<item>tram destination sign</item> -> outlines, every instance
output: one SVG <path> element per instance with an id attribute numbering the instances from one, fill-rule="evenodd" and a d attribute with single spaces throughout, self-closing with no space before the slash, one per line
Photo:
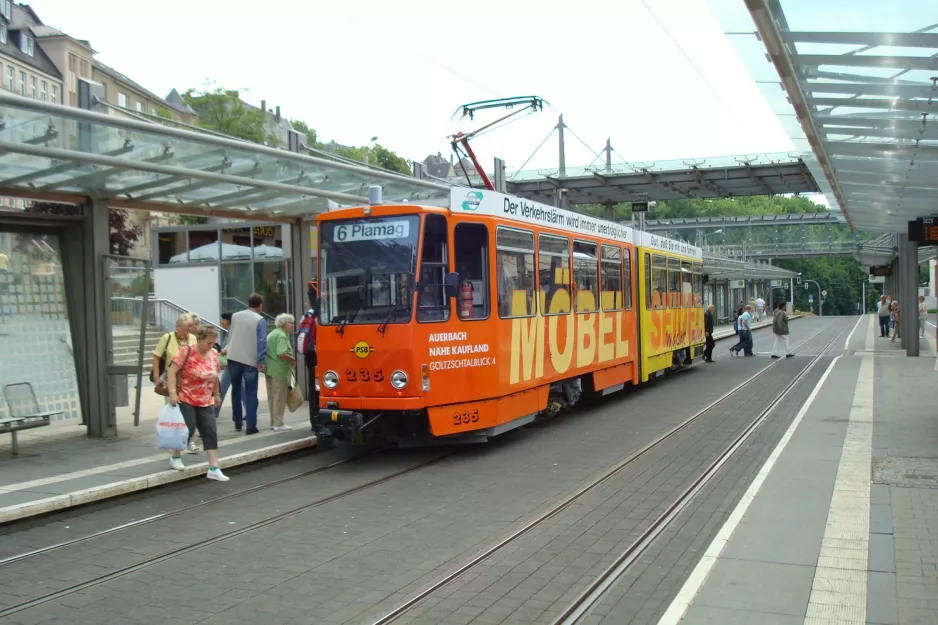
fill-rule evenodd
<path id="1" fill-rule="evenodd" d="M 333 239 L 336 243 L 342 243 L 373 240 L 401 239 L 409 237 L 409 222 L 405 220 L 398 221 L 374 222 L 365 222 L 337 225 L 334 230 Z"/>

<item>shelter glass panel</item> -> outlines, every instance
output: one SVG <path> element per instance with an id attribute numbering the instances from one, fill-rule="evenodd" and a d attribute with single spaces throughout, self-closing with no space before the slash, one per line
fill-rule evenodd
<path id="1" fill-rule="evenodd" d="M 667 307 L 667 272 L 667 260 L 664 256 L 658 255 L 654 255 L 652 265 L 652 291 L 649 295 L 649 299 L 654 309 L 663 309 Z"/>
<path id="2" fill-rule="evenodd" d="M 534 275 L 534 234 L 530 232 L 501 227 L 496 230 L 496 260 L 498 281 L 497 285 L 498 295 L 498 309 L 500 318 L 525 317 L 535 314 L 534 291 L 535 284 Z"/>
<path id="3" fill-rule="evenodd" d="M 221 312 L 237 312 L 247 308 L 247 301 L 253 291 L 252 263 L 228 263 L 221 266 Z"/>
<path id="4" fill-rule="evenodd" d="M 219 258 L 219 232 L 216 228 L 209 230 L 193 230 L 188 232 L 189 238 L 189 262 L 194 263 L 217 262 Z"/>
<path id="5" fill-rule="evenodd" d="M 538 276 L 541 299 L 544 303 L 543 314 L 567 314 L 571 312 L 570 274 L 570 243 L 568 239 L 549 235 L 538 235 Z"/>
<path id="6" fill-rule="evenodd" d="M 0 363 L 0 378 L 3 386 L 21 383 L 32 385 L 41 411 L 62 411 L 54 419 L 65 419 L 82 422 L 77 376 L 72 348 L 73 342 L 66 299 L 59 235 L 52 234 L 29 234 L 4 231 L 0 226 L 0 334 L 4 350 Z M 0 396 L 0 419 L 9 416 L 6 398 Z M 17 389 L 29 390 L 22 386 L 10 390 L 12 402 Z"/>
<path id="7" fill-rule="evenodd" d="M 256 262 L 252 265 L 254 276 L 253 290 L 264 297 L 264 305 L 263 312 L 272 317 L 291 311 L 288 305 L 289 299 L 289 281 L 284 262 Z"/>
<path id="8" fill-rule="evenodd" d="M 226 261 L 239 260 L 243 261 L 252 259 L 251 238 L 251 229 L 247 227 L 224 228 L 222 232 L 221 258 Z"/>
<path id="9" fill-rule="evenodd" d="M 283 259 L 283 241 L 285 228 L 280 225 L 253 226 L 252 231 L 253 254 L 255 259 L 269 261 Z"/>
<path id="10" fill-rule="evenodd" d="M 157 235 L 158 259 L 158 264 L 163 265 L 182 263 L 188 262 L 188 257 L 187 252 L 188 248 L 187 233 L 183 231 L 179 232 L 161 232 Z"/>
<path id="11" fill-rule="evenodd" d="M 598 269 L 598 253 L 597 244 L 580 241 L 575 241 L 573 258 L 575 289 L 576 311 L 580 313 L 588 313 L 597 311 L 599 306 Z"/>
<path id="12" fill-rule="evenodd" d="M 616 311 L 622 309 L 622 266 L 621 249 L 613 246 L 603 245 L 601 251 L 602 255 L 601 268 L 602 285 L 601 290 L 601 303 L 603 311 Z"/>

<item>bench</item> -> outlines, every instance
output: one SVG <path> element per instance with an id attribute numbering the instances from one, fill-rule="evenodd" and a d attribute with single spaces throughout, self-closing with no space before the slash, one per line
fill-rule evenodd
<path id="1" fill-rule="evenodd" d="M 3 391 L 9 411 L 9 416 L 0 418 L 0 434 L 10 433 L 12 437 L 12 455 L 18 455 L 18 442 L 17 435 L 18 431 L 51 425 L 52 416 L 62 415 L 63 411 L 41 411 L 32 385 L 27 382 L 5 385 Z"/>

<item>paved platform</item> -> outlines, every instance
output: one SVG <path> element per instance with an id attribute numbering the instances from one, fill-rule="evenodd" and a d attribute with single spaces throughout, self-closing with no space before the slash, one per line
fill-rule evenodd
<path id="1" fill-rule="evenodd" d="M 747 624 L 886 625 L 938 625 L 938 414 L 932 394 L 938 375 L 933 319 L 918 358 L 907 358 L 899 343 L 881 338 L 874 315 L 859 321 L 752 482 L 660 620 L 659 625 Z"/>
<path id="2" fill-rule="evenodd" d="M 118 436 L 110 439 L 95 439 L 85 436 L 85 429 L 73 420 L 59 421 L 48 427 L 20 432 L 20 455 L 12 457 L 9 436 L 0 436 L 0 524 L 199 476 L 207 469 L 204 455 L 183 455 L 188 468 L 181 472 L 167 468 L 166 454 L 153 449 L 153 439 L 156 417 L 163 405 L 163 399 L 152 392 L 152 385 L 145 380 L 141 412 L 146 418 L 135 428 L 129 407 L 118 411 Z M 233 432 L 229 397 L 219 419 L 220 465 L 226 468 L 264 459 L 315 445 L 315 438 L 308 428 L 308 406 L 302 406 L 294 415 L 287 414 L 286 422 L 296 428 L 289 432 L 261 431 L 259 435 L 247 436 Z M 265 384 L 259 384 L 259 422 L 262 426 L 268 421 Z M 733 337 L 732 326 L 718 326 L 713 334 L 717 340 Z M 752 326 L 756 329 L 772 325 L 770 320 Z"/>

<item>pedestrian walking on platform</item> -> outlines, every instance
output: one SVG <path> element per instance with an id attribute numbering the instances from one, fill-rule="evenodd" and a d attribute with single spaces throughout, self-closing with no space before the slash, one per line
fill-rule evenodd
<path id="1" fill-rule="evenodd" d="M 703 358 L 705 362 L 711 363 L 715 362 L 712 357 L 712 353 L 715 346 L 715 341 L 713 337 L 714 325 L 714 316 L 715 306 L 711 304 L 707 309 L 704 316 L 705 326 L 705 348 L 703 354 Z"/>
<path id="2" fill-rule="evenodd" d="M 789 319 L 787 313 L 787 303 L 783 300 L 779 305 L 774 314 L 773 327 L 774 341 L 771 358 L 778 359 L 783 356 L 790 358 L 794 356 L 789 350 Z"/>
<path id="3" fill-rule="evenodd" d="M 743 341 L 744 334 L 741 325 L 741 318 L 744 311 L 744 307 L 741 303 L 737 308 L 734 314 L 734 319 L 733 323 L 734 331 L 738 339 L 739 339 L 737 343 L 730 347 L 730 355 L 738 355 L 738 352 L 742 350 L 744 346 L 744 339 Z"/>
<path id="4" fill-rule="evenodd" d="M 760 323 L 765 312 L 766 302 L 760 295 L 755 302 L 755 320 Z"/>
<path id="5" fill-rule="evenodd" d="M 889 302 L 886 295 L 882 295 L 877 309 L 877 313 L 880 326 L 881 338 L 888 338 L 890 326 L 890 312 Z"/>
<path id="6" fill-rule="evenodd" d="M 258 433 L 257 424 L 258 392 L 258 375 L 265 371 L 267 344 L 267 328 L 266 321 L 260 313 L 263 307 L 263 296 L 254 292 L 248 299 L 248 309 L 233 314 L 227 347 L 228 369 L 230 378 L 232 401 L 232 417 L 237 431 L 241 431 L 245 420 L 248 424 L 245 433 L 249 435 Z"/>
<path id="7" fill-rule="evenodd" d="M 184 313 L 177 318 L 174 332 L 164 334 L 159 341 L 153 353 L 152 380 L 155 384 L 165 373 L 169 363 L 171 363 L 182 347 L 194 345 L 196 341 L 196 334 L 197 326 L 193 329 L 191 313 Z M 186 452 L 190 454 L 201 453 L 202 449 L 191 437 Z M 169 403 L 168 397 L 164 402 Z"/>
<path id="8" fill-rule="evenodd" d="M 284 415 L 291 384 L 293 380 L 293 368 L 296 362 L 293 349 L 292 334 L 295 321 L 292 315 L 284 313 L 277 316 L 275 320 L 275 328 L 267 337 L 267 348 L 265 377 L 270 415 L 270 428 L 276 431 L 292 430 L 291 426 L 284 424 Z"/>
<path id="9" fill-rule="evenodd" d="M 215 409 L 220 403 L 218 354 L 213 348 L 218 335 L 217 329 L 209 325 L 202 325 L 197 329 L 195 345 L 186 346 L 177 353 L 167 369 L 168 400 L 171 405 L 178 406 L 187 425 L 190 439 L 197 430 L 202 439 L 209 464 L 207 478 L 224 482 L 230 479 L 222 473 L 218 465 L 218 445 Z M 173 451 L 169 464 L 176 470 L 184 470 L 184 466 L 179 451 Z"/>
<path id="10" fill-rule="evenodd" d="M 920 296 L 919 301 L 918 310 L 920 337 L 923 338 L 925 337 L 925 326 L 928 314 L 924 296 Z"/>
<path id="11" fill-rule="evenodd" d="M 296 340 L 296 354 L 304 357 L 307 378 L 309 417 L 312 431 L 317 431 L 315 420 L 320 410 L 319 391 L 316 387 L 316 351 L 317 329 L 318 324 L 316 311 L 317 295 L 315 288 L 310 284 L 308 295 L 310 307 L 299 322 Z"/>

